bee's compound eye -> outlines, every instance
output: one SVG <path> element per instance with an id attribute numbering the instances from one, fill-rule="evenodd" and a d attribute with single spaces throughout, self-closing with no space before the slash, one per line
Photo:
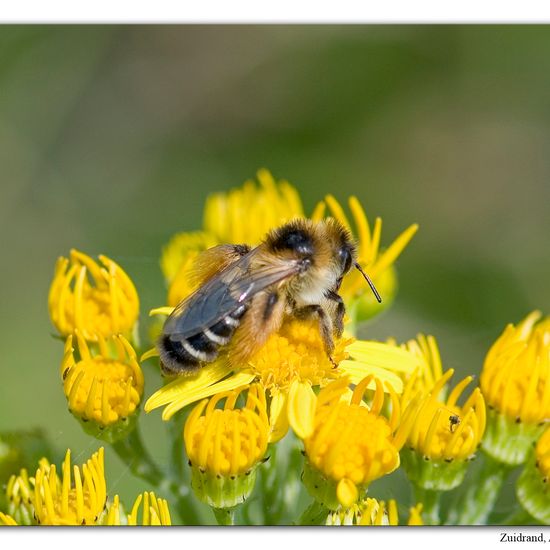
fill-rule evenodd
<path id="1" fill-rule="evenodd" d="M 342 273 L 347 273 L 351 269 L 352 259 L 351 251 L 347 247 L 343 247 L 339 249 L 338 254 L 342 267 Z"/>

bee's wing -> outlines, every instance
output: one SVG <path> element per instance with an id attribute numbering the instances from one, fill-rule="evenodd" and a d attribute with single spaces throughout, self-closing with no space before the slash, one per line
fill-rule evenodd
<path id="1" fill-rule="evenodd" d="M 273 256 L 265 256 L 258 267 L 250 268 L 254 261 L 261 253 L 261 247 L 258 247 L 228 266 L 180 303 L 168 318 L 164 326 L 163 333 L 178 339 L 187 338 L 205 330 L 232 313 L 242 304 L 251 299 L 254 295 L 271 286 L 287 279 L 300 271 L 300 262 L 293 260 L 280 260 Z"/>

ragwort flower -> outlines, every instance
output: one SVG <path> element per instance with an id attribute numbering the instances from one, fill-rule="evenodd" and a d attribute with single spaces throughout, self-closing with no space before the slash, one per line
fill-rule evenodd
<path id="1" fill-rule="evenodd" d="M 516 465 L 525 461 L 533 443 L 540 435 L 544 429 L 544 425 L 550 418 L 550 318 L 541 319 L 541 312 L 533 311 L 516 327 L 510 323 L 490 349 L 485 359 L 480 379 L 480 386 L 488 406 L 488 418 L 487 433 L 482 443 L 483 449 L 497 461 L 511 465 Z"/>
<path id="2" fill-rule="evenodd" d="M 467 468 L 467 463 L 474 455 L 484 434 L 486 420 L 485 415 L 485 404 L 479 388 L 475 388 L 462 406 L 458 404 L 459 398 L 474 378 L 470 376 L 463 379 L 450 393 L 447 398 L 442 397 L 446 392 L 446 385 L 453 374 L 453 369 L 449 369 L 434 385 L 429 391 L 417 392 L 415 398 L 411 395 L 415 382 L 413 378 L 404 391 L 401 402 L 405 417 L 413 418 L 413 426 L 408 435 L 406 444 L 401 453 L 402 464 L 410 479 L 418 486 L 428 490 L 451 490 L 462 482 Z"/>
<path id="3" fill-rule="evenodd" d="M 85 431 L 98 438 L 113 442 L 125 436 L 134 426 L 144 387 L 144 378 L 134 350 L 130 344 L 122 335 L 112 336 L 107 340 L 102 335 L 97 336 L 97 349 L 92 349 L 78 331 L 76 337 L 78 356 L 73 345 L 73 336 L 68 337 L 65 346 L 65 351 L 61 366 L 64 392 L 68 402 L 70 412 L 80 421 Z"/>
<path id="4" fill-rule="evenodd" d="M 232 508 L 246 500 L 254 487 L 257 467 L 264 457 L 267 449 L 269 433 L 269 423 L 264 393 L 256 384 L 216 395 L 199 403 L 190 414 L 184 427 L 184 441 L 192 472 L 191 485 L 198 498 L 212 507 L 218 509 Z M 245 405 L 239 408 L 236 404 L 240 394 L 247 389 L 247 395 Z M 223 408 L 216 408 L 221 400 L 226 400 Z"/>
<path id="5" fill-rule="evenodd" d="M 71 249 L 70 258 L 59 257 L 49 292 L 49 311 L 52 322 L 60 334 L 65 337 L 78 330 L 87 340 L 96 340 L 98 335 L 108 337 L 114 334 L 123 333 L 128 339 L 133 336 L 139 313 L 139 301 L 136 289 L 127 274 L 114 261 L 103 255 L 99 256 L 100 264 L 85 254 Z"/>
<path id="6" fill-rule="evenodd" d="M 107 496 L 104 466 L 104 451 L 101 447 L 80 469 L 77 465 L 73 467 L 73 478 L 71 474 L 70 449 L 67 452 L 62 467 L 62 479 L 57 474 L 55 465 L 43 465 L 37 469 L 34 481 L 34 491 L 33 504 L 36 522 L 45 525 L 92 525 L 97 523 L 104 510 Z"/>
<path id="7" fill-rule="evenodd" d="M 370 482 L 395 470 L 399 465 L 399 450 L 405 439 L 409 425 L 400 423 L 400 410 L 397 396 L 391 388 L 387 388 L 390 394 L 391 412 L 389 419 L 382 414 L 385 398 L 382 383 L 371 375 L 355 386 L 353 392 L 349 390 L 349 378 L 344 377 L 332 382 L 320 391 L 316 399 L 313 415 L 313 431 L 304 441 L 305 461 L 303 481 L 310 494 L 320 503 L 330 510 L 336 510 L 341 506 L 349 508 L 364 496 Z M 368 388 L 374 391 L 370 407 L 362 400 Z"/>

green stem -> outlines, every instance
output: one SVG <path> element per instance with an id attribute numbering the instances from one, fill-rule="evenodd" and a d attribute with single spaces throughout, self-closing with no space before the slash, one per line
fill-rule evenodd
<path id="1" fill-rule="evenodd" d="M 263 504 L 264 525 L 277 525 L 279 521 L 282 511 L 282 507 L 284 503 L 282 498 L 278 498 L 281 492 L 281 488 L 278 482 L 277 468 L 279 464 L 277 461 L 277 445 L 271 445 L 269 449 L 269 460 L 261 466 L 260 475 L 261 492 Z"/>
<path id="2" fill-rule="evenodd" d="M 130 432 L 126 438 L 112 444 L 113 448 L 121 460 L 128 465 L 135 476 L 145 480 L 156 488 L 162 485 L 165 478 L 163 473 L 154 462 L 144 446 L 141 437 L 137 428 Z"/>
<path id="3" fill-rule="evenodd" d="M 154 488 L 168 491 L 173 495 L 176 500 L 176 507 L 183 523 L 187 525 L 200 525 L 200 518 L 191 500 L 192 498 L 189 490 L 181 481 L 171 476 L 166 476 L 162 470 L 157 466 L 144 445 L 137 427 L 124 439 L 112 444 L 113 448 L 121 460 L 125 463 L 129 465 L 130 469 L 134 475 L 150 483 Z"/>
<path id="4" fill-rule="evenodd" d="M 306 525 L 323 525 L 330 511 L 317 501 L 315 499 L 310 506 L 306 509 L 300 518 L 299 525 L 305 526 Z"/>
<path id="5" fill-rule="evenodd" d="M 472 480 L 462 499 L 458 506 L 459 513 L 457 519 L 457 525 L 485 525 L 499 495 L 503 483 L 511 469 L 509 465 L 498 462 L 486 454 L 483 454 L 483 464 L 478 473 L 475 479 Z"/>
<path id="6" fill-rule="evenodd" d="M 225 526 L 230 525 L 234 525 L 234 516 L 235 510 L 234 508 L 224 509 L 216 508 L 212 508 L 215 517 L 218 525 L 223 525 Z"/>
<path id="7" fill-rule="evenodd" d="M 189 484 L 188 468 L 186 468 L 186 460 L 184 454 L 184 443 L 182 435 L 183 430 L 182 429 L 185 420 L 181 410 L 167 423 L 170 445 L 171 471 L 172 475 L 176 480 L 180 480 L 184 483 Z"/>
<path id="8" fill-rule="evenodd" d="M 424 489 L 414 484 L 414 491 L 417 504 L 421 502 L 423 506 L 422 511 L 422 518 L 426 525 L 438 525 L 441 523 L 440 518 L 440 500 L 442 492 L 433 490 Z"/>

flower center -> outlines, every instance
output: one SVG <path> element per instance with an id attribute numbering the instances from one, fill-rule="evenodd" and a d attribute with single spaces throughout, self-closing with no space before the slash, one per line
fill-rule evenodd
<path id="1" fill-rule="evenodd" d="M 324 385 L 327 381 L 338 377 L 339 373 L 327 356 L 319 330 L 319 324 L 316 320 L 308 321 L 292 320 L 284 323 L 279 332 L 270 336 L 266 343 L 249 361 L 252 371 L 262 383 L 264 387 L 271 389 L 287 389 L 293 380 L 308 381 L 313 385 Z M 337 363 L 346 358 L 345 347 L 350 341 L 345 339 L 340 339 L 335 342 L 335 349 L 332 356 L 333 360 Z"/>

